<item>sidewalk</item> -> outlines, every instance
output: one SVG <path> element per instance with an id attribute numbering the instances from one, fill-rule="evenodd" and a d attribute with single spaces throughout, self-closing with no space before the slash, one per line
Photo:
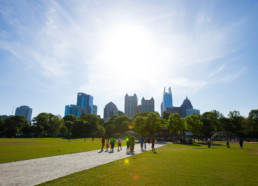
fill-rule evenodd
<path id="1" fill-rule="evenodd" d="M 113 153 L 97 150 L 78 153 L 69 154 L 28 160 L 0 164 L 0 186 L 11 185 L 35 185 L 61 177 L 80 171 L 94 167 L 104 164 L 131 156 L 131 154 L 126 154 L 126 146 L 121 151 L 117 152 L 117 148 L 116 146 Z M 140 149 L 140 145 L 138 143 L 135 147 L 135 154 L 142 153 Z M 159 148 L 167 143 L 161 144 L 155 144 L 155 148 Z M 151 144 L 147 144 L 147 150 L 151 150 Z"/>

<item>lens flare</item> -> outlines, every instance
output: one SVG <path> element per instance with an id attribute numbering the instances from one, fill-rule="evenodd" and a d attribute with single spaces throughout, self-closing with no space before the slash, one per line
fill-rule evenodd
<path id="1" fill-rule="evenodd" d="M 133 179 L 137 180 L 138 178 L 139 180 L 139 175 L 135 174 L 133 175 Z"/>
<path id="2" fill-rule="evenodd" d="M 133 129 L 133 126 L 131 125 L 128 126 L 129 129 Z"/>
<path id="3" fill-rule="evenodd" d="M 124 161 L 125 166 L 126 165 L 129 165 L 129 159 L 127 157 Z"/>

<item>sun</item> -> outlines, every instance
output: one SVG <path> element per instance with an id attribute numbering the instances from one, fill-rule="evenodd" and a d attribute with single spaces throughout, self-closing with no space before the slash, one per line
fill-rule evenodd
<path id="1" fill-rule="evenodd" d="M 137 79 L 141 79 L 142 78 L 150 75 L 155 68 L 153 65 L 153 61 L 152 57 L 153 53 L 153 39 L 150 31 L 142 26 L 136 25 L 120 25 L 113 28 L 106 39 L 103 45 L 103 59 L 106 63 L 106 68 L 111 71 L 118 76 L 125 78 L 132 78 L 132 76 Z"/>

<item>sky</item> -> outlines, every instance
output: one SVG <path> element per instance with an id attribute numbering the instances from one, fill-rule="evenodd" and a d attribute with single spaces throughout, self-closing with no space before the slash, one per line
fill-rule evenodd
<path id="1" fill-rule="evenodd" d="M 200 109 L 201 113 L 213 110 L 217 110 L 226 116 L 231 111 L 238 110 L 242 116 L 248 116 L 249 110 L 258 108 L 258 2 L 254 0 L 239 1 L 235 0 L 195 0 L 163 0 L 159 1 L 145 0 L 121 0 L 117 1 L 81 0 L 36 0 L 14 0 L 10 1 L 0 0 L 0 115 L 10 115 L 14 113 L 17 106 L 28 105 L 33 109 L 32 116 L 36 116 L 43 111 L 57 115 L 64 115 L 65 105 L 76 104 L 77 93 L 82 92 L 94 96 L 94 104 L 98 106 L 98 114 L 103 116 L 103 110 L 106 104 L 112 101 L 120 110 L 124 111 L 124 99 L 126 92 L 130 95 L 136 93 L 139 105 L 142 98 L 149 99 L 153 97 L 155 101 L 155 110 L 159 112 L 164 88 L 171 87 L 173 96 L 173 106 L 180 106 L 187 95 L 195 109 Z"/>

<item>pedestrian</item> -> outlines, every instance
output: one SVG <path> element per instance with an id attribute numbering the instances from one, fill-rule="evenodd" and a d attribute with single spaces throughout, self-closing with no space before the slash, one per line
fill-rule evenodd
<path id="1" fill-rule="evenodd" d="M 144 149 L 146 152 L 146 138 L 144 141 Z"/>
<path id="2" fill-rule="evenodd" d="M 103 135 L 101 141 L 102 142 L 102 146 L 101 150 L 102 152 L 105 144 L 105 137 Z"/>
<path id="3" fill-rule="evenodd" d="M 126 138 L 127 151 L 128 152 L 129 151 L 130 143 L 130 138 L 128 138 L 130 137 Z"/>
<path id="4" fill-rule="evenodd" d="M 239 140 L 240 148 L 243 148 L 243 139 L 241 137 Z"/>
<path id="5" fill-rule="evenodd" d="M 131 136 L 130 141 L 130 149 L 131 153 L 134 153 L 134 150 L 135 140 L 134 136 Z"/>
<path id="6" fill-rule="evenodd" d="M 211 142 L 209 138 L 208 140 L 208 148 L 210 148 L 211 144 Z"/>
<path id="7" fill-rule="evenodd" d="M 121 136 L 119 136 L 118 141 L 118 151 L 121 150 L 122 150 L 121 143 Z"/>
<path id="8" fill-rule="evenodd" d="M 106 153 L 108 151 L 109 147 L 110 143 L 109 145 L 109 139 L 107 139 L 106 146 Z"/>
<path id="9" fill-rule="evenodd" d="M 153 136 L 151 140 L 152 146 L 152 152 L 156 153 L 155 152 L 155 146 L 154 148 L 155 144 L 155 140 Z"/>
<path id="10" fill-rule="evenodd" d="M 230 148 L 229 143 L 229 139 L 226 140 L 227 148 Z"/>
<path id="11" fill-rule="evenodd" d="M 212 149 L 214 146 L 214 141 L 212 139 L 211 144 L 212 142 Z"/>
<path id="12" fill-rule="evenodd" d="M 143 152 L 143 150 L 144 136 L 143 138 L 143 135 L 140 139 L 141 152 L 142 150 Z"/>
<path id="13" fill-rule="evenodd" d="M 115 139 L 113 136 L 110 141 L 111 147 L 111 151 L 113 152 L 114 151 Z"/>

